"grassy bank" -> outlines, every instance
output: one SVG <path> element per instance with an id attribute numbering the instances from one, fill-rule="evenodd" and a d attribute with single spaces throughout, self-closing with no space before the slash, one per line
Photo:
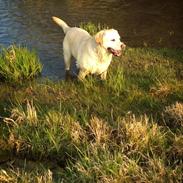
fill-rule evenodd
<path id="1" fill-rule="evenodd" d="M 1 84 L 0 97 L 0 170 L 0 182 L 113 182 L 181 182 L 183 179 L 182 174 L 183 166 L 182 162 L 183 152 L 183 60 L 183 52 L 178 50 L 141 48 L 128 48 L 122 57 L 118 59 L 114 59 L 110 67 L 108 77 L 105 82 L 101 81 L 96 77 L 88 77 L 84 82 L 74 81 L 65 81 L 53 82 L 49 80 L 31 82 L 23 86 L 13 86 L 5 84 Z"/>
<path id="2" fill-rule="evenodd" d="M 0 81 L 5 81 L 3 82 L 10 83 L 15 85 L 19 84 L 18 85 L 22 84 L 28 80 L 31 80 L 41 73 L 42 69 L 42 65 L 40 62 L 38 57 L 35 52 L 31 51 L 29 51 L 26 47 L 22 47 L 14 45 L 12 45 L 7 48 L 5 48 L 1 47 L 0 52 Z"/>

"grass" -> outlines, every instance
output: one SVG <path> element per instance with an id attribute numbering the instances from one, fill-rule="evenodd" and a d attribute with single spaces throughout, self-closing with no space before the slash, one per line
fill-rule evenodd
<path id="1" fill-rule="evenodd" d="M 84 22 L 80 23 L 79 27 L 85 30 L 91 34 L 92 35 L 94 35 L 101 30 L 106 29 L 108 29 L 108 26 L 106 25 L 101 25 L 99 22 L 97 25 L 91 22 Z"/>
<path id="2" fill-rule="evenodd" d="M 3 48 L 1 52 L 0 61 L 0 79 L 7 82 L 12 83 L 21 83 L 25 81 L 25 80 L 29 80 L 32 79 L 40 73 L 42 69 L 42 66 L 37 56 L 34 52 L 30 52 L 27 48 L 23 47 L 20 47 L 13 45 L 8 48 Z"/>
<path id="3" fill-rule="evenodd" d="M 19 86 L 14 86 L 6 84 L 1 84 L 0 97 L 0 182 L 71 182 L 144 182 L 182 182 L 183 178 L 182 174 L 183 166 L 182 158 L 183 156 L 183 131 L 182 120 L 183 88 L 182 75 L 181 71 L 183 67 L 183 52 L 179 50 L 144 48 L 128 48 L 121 58 L 114 59 L 110 67 L 107 80 L 101 82 L 97 77 L 89 76 L 84 82 L 74 81 L 62 81 L 54 82 L 49 80 L 35 81 Z"/>

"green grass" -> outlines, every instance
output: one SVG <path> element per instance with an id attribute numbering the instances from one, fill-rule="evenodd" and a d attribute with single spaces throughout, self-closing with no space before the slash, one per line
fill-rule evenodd
<path id="1" fill-rule="evenodd" d="M 94 35 L 101 30 L 106 29 L 109 27 L 106 25 L 101 25 L 99 22 L 97 25 L 91 22 L 83 22 L 81 23 L 80 23 L 79 27 L 86 30 L 88 32 L 92 35 Z"/>
<path id="2" fill-rule="evenodd" d="M 180 70 L 183 66 L 181 61 L 183 53 L 177 50 L 172 51 L 167 49 L 128 48 L 124 55 L 120 58 L 114 60 L 109 70 L 108 78 L 104 82 L 94 76 L 89 76 L 84 82 L 74 81 L 67 81 L 54 82 L 47 80 L 39 82 L 35 81 L 23 86 L 14 88 L 10 85 L 2 85 L 0 93 L 1 107 L 1 138 L 0 142 L 1 150 L 1 165 L 0 178 L 17 182 L 61 182 L 152 182 L 181 182 L 182 178 L 183 129 L 182 127 L 183 85 Z M 21 161 L 23 164 L 14 163 L 10 167 L 9 162 L 14 162 Z M 34 167 L 31 172 L 29 166 Z"/>
<path id="3" fill-rule="evenodd" d="M 84 82 L 78 81 L 62 81 L 54 82 L 49 80 L 33 81 L 21 86 L 14 86 L 6 84 L 1 84 L 0 97 L 0 182 L 36 182 L 40 183 L 63 182 L 117 182 L 182 182 L 183 178 L 182 174 L 183 166 L 182 158 L 183 156 L 183 127 L 182 123 L 183 115 L 182 111 L 183 107 L 183 77 L 182 73 L 183 65 L 183 52 L 180 50 L 144 48 L 128 48 L 121 58 L 113 59 L 106 81 L 102 81 L 98 78 L 94 76 L 89 76 Z"/>
<path id="4" fill-rule="evenodd" d="M 42 69 L 42 66 L 37 56 L 34 52 L 30 52 L 27 48 L 23 47 L 20 47 L 13 45 L 8 48 L 2 48 L 1 54 L 0 57 L 0 79 L 6 82 L 13 83 L 19 83 L 19 84 L 25 81 L 26 80 L 30 80 L 32 79 L 40 73 Z"/>

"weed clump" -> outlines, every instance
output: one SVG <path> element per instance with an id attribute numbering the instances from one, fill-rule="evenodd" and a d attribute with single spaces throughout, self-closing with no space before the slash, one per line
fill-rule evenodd
<path id="1" fill-rule="evenodd" d="M 183 103 L 175 102 L 177 103 L 173 104 L 170 106 L 165 107 L 164 113 L 163 114 L 166 124 L 171 127 L 179 127 L 183 128 Z"/>
<path id="2" fill-rule="evenodd" d="M 123 144 L 123 151 L 130 155 L 128 156 L 133 156 L 138 153 L 143 154 L 161 155 L 164 151 L 167 143 L 166 137 L 166 133 L 162 130 L 160 126 L 158 126 L 155 122 L 150 120 L 146 115 L 139 118 L 133 115 L 130 115 L 126 117 L 118 120 L 118 130 L 117 128 L 118 134 L 118 143 Z"/>
<path id="3" fill-rule="evenodd" d="M 37 55 L 33 52 L 29 51 L 27 48 L 13 45 L 8 48 L 3 48 L 0 55 L 0 79 L 3 81 L 10 83 L 21 83 L 25 80 L 30 80 L 37 76 L 41 72 L 42 68 L 42 64 L 41 64 L 39 59 Z"/>

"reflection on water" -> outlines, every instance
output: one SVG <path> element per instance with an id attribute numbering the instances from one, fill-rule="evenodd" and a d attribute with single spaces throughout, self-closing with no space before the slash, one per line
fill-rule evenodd
<path id="1" fill-rule="evenodd" d="M 182 11 L 183 7 L 183 0 L 173 0 L 162 1 L 154 0 L 155 1 L 142 0 L 65 0 L 0 0 L 0 44 L 3 44 L 7 46 L 13 42 L 27 46 L 31 48 L 35 48 L 38 52 L 44 65 L 43 75 L 54 78 L 62 78 L 64 73 L 64 67 L 62 53 L 62 44 L 63 34 L 61 29 L 52 22 L 51 17 L 53 15 L 61 17 L 70 25 L 76 26 L 83 21 L 91 21 L 95 23 L 99 22 L 104 23 L 114 28 L 119 30 L 123 41 L 129 46 L 143 46 L 162 47 L 183 48 L 183 38 L 182 34 L 183 26 L 183 15 Z"/>

